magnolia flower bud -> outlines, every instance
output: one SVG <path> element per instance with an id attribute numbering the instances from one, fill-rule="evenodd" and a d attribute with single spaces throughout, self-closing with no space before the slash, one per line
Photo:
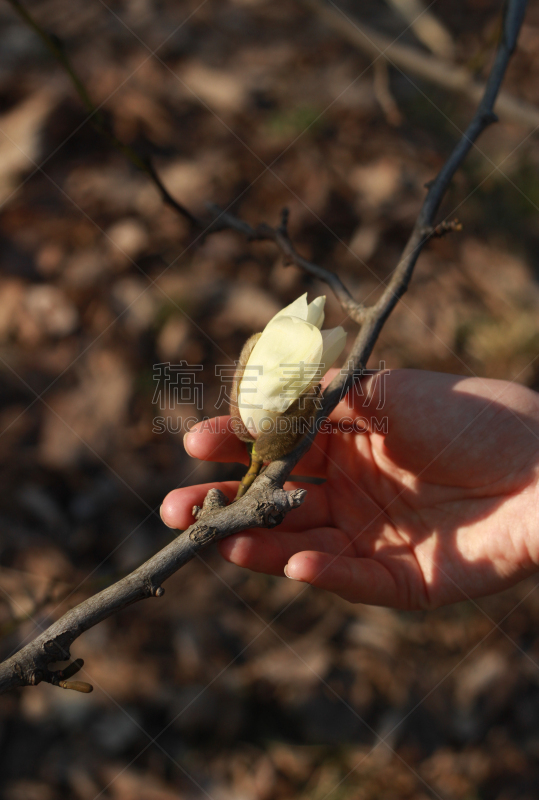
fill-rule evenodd
<path id="1" fill-rule="evenodd" d="M 340 355 L 346 343 L 346 333 L 342 327 L 324 331 L 320 330 L 324 320 L 325 295 L 308 304 L 305 294 L 273 316 L 263 332 L 251 337 L 244 346 L 234 379 L 230 409 L 236 434 L 244 441 L 256 442 L 256 452 L 264 461 L 273 460 L 289 452 L 303 435 L 305 424 L 314 419 L 319 391 L 319 381 Z"/>

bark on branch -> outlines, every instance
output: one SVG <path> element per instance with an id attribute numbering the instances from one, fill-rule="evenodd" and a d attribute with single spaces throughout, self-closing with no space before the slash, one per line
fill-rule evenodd
<path id="1" fill-rule="evenodd" d="M 222 493 L 215 489 L 210 490 L 202 508 L 193 508 L 195 522 L 166 547 L 129 575 L 71 609 L 33 641 L 0 665 L 0 693 L 19 686 L 34 685 L 42 681 L 87 692 L 89 685 L 62 680 L 80 669 L 80 660 L 76 661 L 62 673 L 50 671 L 49 664 L 69 658 L 71 645 L 85 631 L 140 599 L 163 596 L 162 584 L 199 551 L 215 541 L 248 528 L 277 526 L 290 510 L 302 504 L 306 490 L 285 491 L 284 484 L 299 460 L 310 448 L 314 435 L 308 434 L 294 451 L 287 456 L 270 464 L 243 497 L 230 505 Z M 358 371 L 365 367 L 381 329 L 399 299 L 407 289 L 417 259 L 428 239 L 454 227 L 454 222 L 434 225 L 435 217 L 452 178 L 481 132 L 496 119 L 493 109 L 511 55 L 515 47 L 527 4 L 525 0 L 508 0 L 505 11 L 502 37 L 482 99 L 468 128 L 431 184 L 405 249 L 385 290 L 376 304 L 367 308 L 355 301 L 338 277 L 324 268 L 307 261 L 296 252 L 287 232 L 287 213 L 277 229 L 264 224 L 254 228 L 233 215 L 210 205 L 210 220 L 199 220 L 171 197 L 152 167 L 137 155 L 135 163 L 149 175 L 167 203 L 173 207 L 205 235 L 224 229 L 232 229 L 252 240 L 273 240 L 286 259 L 328 283 L 349 315 L 362 325 L 348 361 L 348 370 L 341 373 L 326 390 L 320 416 L 327 416 L 351 386 Z M 46 42 L 55 40 L 40 28 L 16 0 L 7 0 Z M 71 76 L 75 74 L 62 49 L 59 59 Z M 90 112 L 93 107 L 83 86 L 82 98 Z M 73 83 L 80 95 L 81 80 L 77 78 Z M 131 158 L 130 150 L 119 144 L 124 154 Z"/>

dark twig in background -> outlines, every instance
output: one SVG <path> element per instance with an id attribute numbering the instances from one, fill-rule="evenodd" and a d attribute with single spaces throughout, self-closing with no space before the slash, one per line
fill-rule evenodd
<path id="1" fill-rule="evenodd" d="M 142 156 L 133 148 L 118 139 L 111 130 L 106 117 L 101 110 L 94 105 L 84 84 L 67 55 L 64 45 L 58 37 L 42 28 L 24 6 L 17 0 L 7 0 L 23 21 L 34 30 L 50 53 L 61 65 L 68 75 L 78 95 L 89 114 L 89 120 L 97 131 L 103 136 L 135 166 L 148 175 L 159 191 L 164 201 L 193 224 L 197 224 L 198 220 L 182 205 L 172 197 L 162 183 L 150 160 Z"/>
<path id="2" fill-rule="evenodd" d="M 305 490 L 285 491 L 283 485 L 300 459 L 310 448 L 314 434 L 309 434 L 291 454 L 270 464 L 241 499 L 229 506 L 223 494 L 215 489 L 209 491 L 202 508 L 193 509 L 196 521 L 168 545 L 132 573 L 70 610 L 32 642 L 0 665 L 0 692 L 19 686 L 34 685 L 42 681 L 81 691 L 89 691 L 89 685 L 65 681 L 66 674 L 70 676 L 81 668 L 79 659 L 61 673 L 50 671 L 49 664 L 69 658 L 71 644 L 85 631 L 131 604 L 148 597 L 161 597 L 164 592 L 161 584 L 201 550 L 217 540 L 248 528 L 277 526 L 289 511 L 301 504 L 306 494 Z M 302 258 L 296 251 L 288 236 L 286 211 L 278 229 L 262 223 L 256 228 L 213 205 L 208 208 L 212 217 L 207 221 L 199 220 L 171 197 L 151 165 L 132 150 L 111 136 L 98 120 L 97 128 L 135 164 L 151 178 L 165 201 L 206 234 L 225 229 L 232 229 L 252 240 L 273 240 L 279 248 L 287 263 L 293 263 L 328 283 L 349 315 L 362 325 L 348 360 L 348 371 L 340 374 L 326 389 L 321 416 L 329 414 L 353 383 L 355 375 L 365 366 L 384 323 L 407 288 L 418 256 L 430 238 L 458 228 L 456 221 L 433 224 L 441 202 L 455 173 L 482 131 L 496 119 L 493 108 L 512 53 L 515 47 L 527 4 L 525 0 L 508 0 L 504 16 L 502 39 L 479 106 L 470 124 L 430 187 L 402 256 L 386 288 L 376 304 L 368 308 L 355 301 L 336 275 Z M 61 46 L 53 36 L 44 32 L 16 0 L 7 0 L 38 34 L 68 72 L 87 109 L 94 115 L 95 110 L 84 87 L 74 72 Z"/>
<path id="3" fill-rule="evenodd" d="M 353 23 L 337 8 L 336 4 L 322 0 L 300 0 L 303 4 L 316 14 L 327 27 L 333 30 L 369 57 L 385 63 L 403 72 L 461 95 L 475 104 L 480 102 L 486 88 L 485 84 L 477 80 L 469 68 L 455 64 L 443 58 L 423 52 L 416 48 L 405 45 L 382 34 L 354 18 Z M 534 130 L 539 124 L 539 109 L 530 103 L 516 98 L 507 92 L 499 91 L 497 99 L 498 114 L 506 120 L 519 123 Z"/>

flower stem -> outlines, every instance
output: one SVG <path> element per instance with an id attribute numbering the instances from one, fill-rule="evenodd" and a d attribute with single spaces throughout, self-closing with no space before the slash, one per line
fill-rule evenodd
<path id="1" fill-rule="evenodd" d="M 250 464 L 247 472 L 240 482 L 235 500 L 242 497 L 248 490 L 258 475 L 263 465 L 263 460 L 256 452 L 254 444 L 252 445 L 248 445 L 248 449 L 250 449 Z"/>

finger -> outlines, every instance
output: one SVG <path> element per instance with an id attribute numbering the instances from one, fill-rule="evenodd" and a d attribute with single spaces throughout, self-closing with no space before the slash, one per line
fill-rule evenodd
<path id="1" fill-rule="evenodd" d="M 286 576 L 296 581 L 305 582 L 322 589 L 333 592 L 349 602 L 401 608 L 405 607 L 403 599 L 399 594 L 397 584 L 388 569 L 380 562 L 367 558 L 355 558 L 343 556 L 334 556 L 323 552 L 305 551 L 296 554 L 291 557 L 285 569 Z"/>
<path id="2" fill-rule="evenodd" d="M 238 481 L 227 481 L 229 482 L 210 483 L 180 488 L 172 491 L 165 497 L 161 506 L 160 513 L 163 522 L 169 527 L 182 530 L 190 526 L 195 521 L 192 513 L 193 505 L 201 506 L 209 490 L 215 488 L 221 490 L 231 501 L 235 498 L 238 487 Z"/>
<path id="3" fill-rule="evenodd" d="M 224 415 L 201 421 L 193 426 L 184 436 L 184 447 L 189 455 L 200 460 L 208 460 L 226 463 L 234 462 L 248 464 L 249 460 L 244 442 L 240 440 L 230 428 L 231 416 Z M 303 470 L 302 474 L 311 475 L 314 468 L 318 475 L 321 471 L 321 464 L 325 459 L 325 447 L 321 446 L 320 437 L 316 440 L 318 445 L 314 453 L 301 461 L 297 468 Z M 322 380 L 322 385 L 326 386 L 337 373 L 337 369 L 331 369 Z"/>
<path id="4" fill-rule="evenodd" d="M 240 441 L 229 427 L 230 417 L 222 416 L 203 421 L 192 427 L 184 437 L 184 447 L 189 455 L 200 460 L 229 463 L 231 462 L 248 464 L 249 460 L 244 442 Z M 313 446 L 309 452 L 298 464 L 294 470 L 295 474 L 313 477 L 325 477 L 327 440 L 330 434 L 326 433 L 317 436 Z"/>
<path id="5" fill-rule="evenodd" d="M 204 420 L 193 427 L 184 437 L 184 446 L 188 454 L 194 458 L 205 461 L 232 462 L 248 464 L 249 459 L 245 445 L 229 428 L 230 416 L 220 416 L 208 420 Z"/>
<path id="6" fill-rule="evenodd" d="M 229 537 L 219 542 L 218 547 L 221 554 L 225 559 L 239 566 L 267 574 L 282 575 L 285 566 L 293 555 L 308 548 L 316 548 L 334 556 L 344 554 L 353 555 L 354 550 L 348 537 L 338 529 L 329 527 L 300 532 L 256 530 L 248 531 Z"/>

